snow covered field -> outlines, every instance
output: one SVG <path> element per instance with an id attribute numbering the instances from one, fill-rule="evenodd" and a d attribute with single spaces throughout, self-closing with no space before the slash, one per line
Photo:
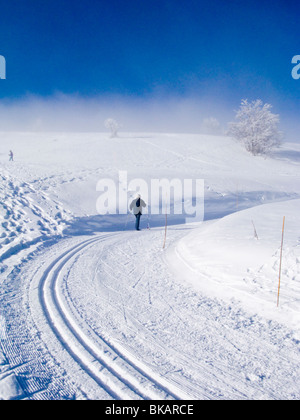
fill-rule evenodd
<path id="1" fill-rule="evenodd" d="M 300 399 L 300 223 L 298 218 L 300 201 L 300 145 L 286 143 L 269 158 L 251 156 L 230 138 L 184 134 L 129 133 L 112 140 L 107 134 L 91 133 L 1 133 L 0 218 L 0 399 Z M 152 178 L 205 179 L 205 222 L 198 224 L 183 224 L 170 216 L 166 248 L 162 250 L 164 231 L 164 217 L 143 215 L 141 232 L 134 232 L 134 217 L 126 215 L 103 217 L 96 214 L 97 182 L 104 177 L 118 182 L 119 170 L 128 172 L 128 178 L 141 178 L 149 183 Z M 282 224 L 284 215 L 286 220 L 283 254 L 280 304 L 277 309 L 277 295 Z M 10 148 L 15 152 L 15 162 L 7 162 Z"/>

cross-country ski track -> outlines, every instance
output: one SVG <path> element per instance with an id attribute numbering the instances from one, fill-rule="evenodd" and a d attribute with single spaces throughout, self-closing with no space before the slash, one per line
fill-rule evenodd
<path id="1" fill-rule="evenodd" d="M 73 247 L 51 263 L 39 280 L 38 292 L 41 309 L 49 326 L 62 347 L 66 349 L 73 360 L 82 368 L 82 372 L 93 380 L 111 397 L 117 399 L 164 399 L 171 398 L 176 399 L 180 398 L 180 390 L 171 390 L 175 387 L 153 374 L 156 378 L 152 377 L 144 371 L 139 362 L 123 354 L 121 350 L 108 343 L 103 337 L 94 334 L 85 323 L 85 328 L 81 328 L 68 306 L 62 292 L 61 282 L 63 278 L 63 270 L 67 264 L 86 248 L 105 240 L 112 236 L 101 236 L 87 240 Z M 83 318 L 79 322 L 84 323 Z"/>
<path id="2" fill-rule="evenodd" d="M 90 237 L 68 238 L 44 250 L 31 261 L 23 266 L 22 277 L 27 286 L 26 323 L 30 331 L 18 346 L 18 359 L 24 360 L 20 365 L 32 365 L 34 376 L 29 368 L 17 376 L 23 380 L 22 398 L 38 399 L 43 398 L 112 399 L 162 399 L 225 399 L 272 398 L 282 397 L 279 384 L 291 384 L 291 395 L 295 395 L 294 388 L 297 381 L 298 357 L 294 339 L 285 328 L 255 315 L 250 316 L 241 309 L 216 299 L 200 295 L 187 285 L 177 282 L 168 260 L 176 250 L 177 240 L 186 235 L 186 227 L 170 227 L 167 252 L 162 251 L 163 229 L 140 232 L 125 232 L 100 234 Z M 33 393 L 25 387 L 36 380 L 36 357 L 41 357 L 52 372 L 49 381 L 55 385 L 44 390 L 36 382 Z M 29 341 L 35 345 L 39 355 L 27 354 Z M 22 320 L 15 318 L 16 323 Z"/>

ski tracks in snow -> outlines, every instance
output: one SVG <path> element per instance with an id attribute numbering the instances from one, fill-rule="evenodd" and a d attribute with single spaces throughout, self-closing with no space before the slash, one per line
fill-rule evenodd
<path id="1" fill-rule="evenodd" d="M 26 286 L 22 314 L 19 301 L 12 300 L 12 311 L 18 310 L 21 317 L 7 317 L 15 327 L 8 326 L 8 335 L 2 324 L 2 344 L 16 367 L 14 373 L 22 369 L 21 382 L 23 391 L 18 394 L 19 398 L 46 399 L 68 398 L 99 399 L 214 399 L 299 398 L 298 347 L 293 336 L 279 325 L 247 314 L 241 309 L 202 295 L 174 278 L 166 263 L 162 249 L 162 231 L 158 229 L 152 231 L 113 233 L 65 239 L 41 253 L 22 267 L 22 281 Z M 175 241 L 185 233 L 179 227 L 169 230 L 169 242 Z M 20 344 L 16 345 L 18 332 L 23 325 L 27 332 L 20 335 Z M 12 282 L 11 299 L 19 299 L 14 288 Z M 21 271 L 14 279 L 15 284 L 20 282 Z M 34 351 L 27 349 L 35 343 Z"/>
<path id="2" fill-rule="evenodd" d="M 46 322 L 43 329 L 43 334 L 50 326 L 52 338 L 55 338 L 61 348 L 67 351 L 72 360 L 68 362 L 72 367 L 74 374 L 74 362 L 78 365 L 77 374 L 83 376 L 79 386 L 85 388 L 84 392 L 89 393 L 94 397 L 102 397 L 117 399 L 179 399 L 185 395 L 157 374 L 151 372 L 122 347 L 111 344 L 104 338 L 94 332 L 67 299 L 64 293 L 65 270 L 67 266 L 88 248 L 101 242 L 111 242 L 115 235 L 111 234 L 89 239 L 69 249 L 52 262 L 44 271 L 41 277 L 39 276 L 34 281 L 32 307 L 38 299 L 40 305 L 39 324 L 42 312 Z M 91 381 L 98 385 L 99 393 Z M 86 382 L 89 386 L 82 386 Z M 53 342 L 54 347 L 58 344 Z"/>

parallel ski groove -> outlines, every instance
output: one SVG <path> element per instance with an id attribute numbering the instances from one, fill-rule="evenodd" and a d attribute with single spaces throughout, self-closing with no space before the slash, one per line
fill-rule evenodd
<path id="1" fill-rule="evenodd" d="M 137 379 L 123 374 L 117 364 L 112 360 L 107 362 L 103 350 L 95 346 L 84 333 L 80 328 L 68 314 L 59 295 L 57 285 L 60 273 L 68 262 L 73 257 L 85 248 L 89 246 L 105 240 L 108 236 L 97 236 L 99 237 L 84 241 L 69 249 L 52 262 L 44 272 L 40 280 L 39 291 L 39 298 L 43 311 L 48 323 L 58 340 L 82 369 L 100 386 L 114 399 L 152 399 L 157 398 L 154 391 L 146 390 L 142 384 L 137 384 Z M 145 380 L 153 385 L 160 391 L 164 392 L 169 398 L 177 399 L 181 398 L 171 392 L 168 388 L 145 372 L 140 367 L 135 365 L 104 339 L 99 337 L 101 343 L 116 354 L 131 369 L 137 372 Z"/>

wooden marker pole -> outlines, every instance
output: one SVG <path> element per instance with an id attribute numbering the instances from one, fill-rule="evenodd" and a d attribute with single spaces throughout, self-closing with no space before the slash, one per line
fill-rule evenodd
<path id="1" fill-rule="evenodd" d="M 279 277 L 278 291 L 277 302 L 277 308 L 279 305 L 280 287 L 281 283 L 281 279 L 282 263 L 283 246 L 284 238 L 285 220 L 285 215 L 283 219 L 282 236 L 281 247 L 280 260 Z"/>

